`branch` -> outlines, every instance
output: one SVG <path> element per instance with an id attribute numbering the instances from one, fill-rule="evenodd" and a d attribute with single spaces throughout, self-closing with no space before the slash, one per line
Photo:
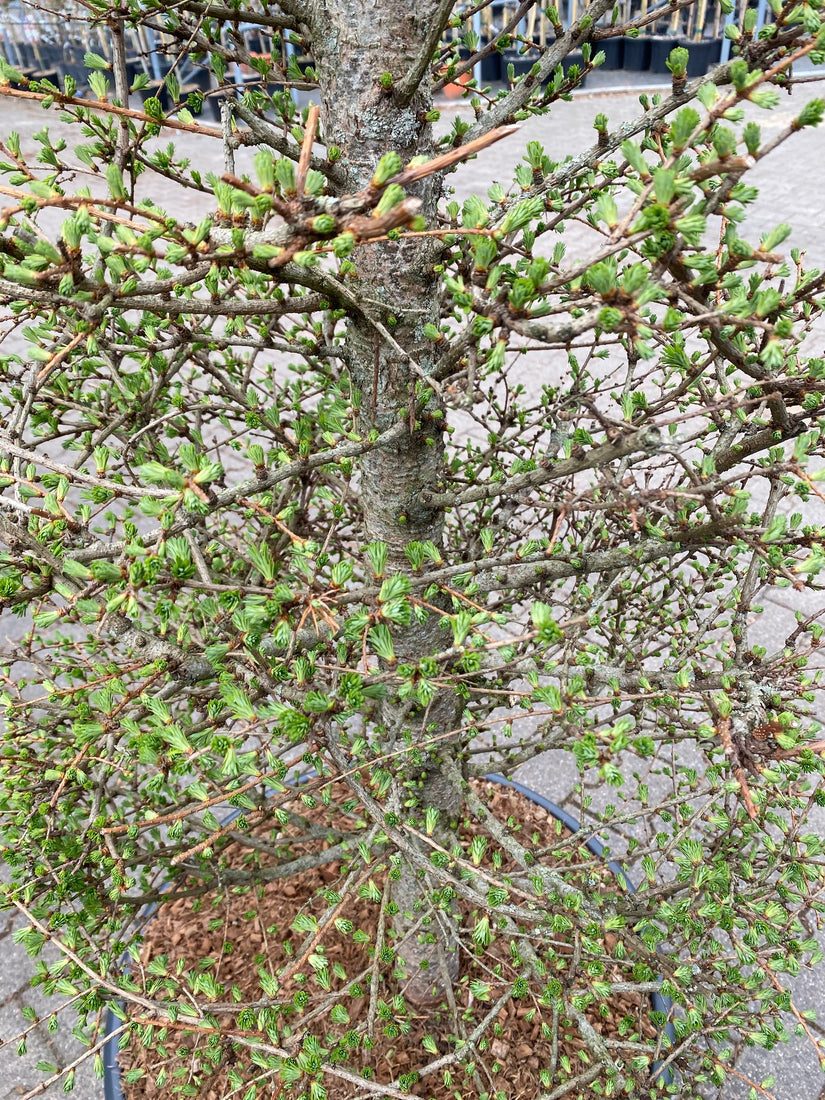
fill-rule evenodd
<path id="1" fill-rule="evenodd" d="M 575 911 L 577 920 L 590 919 L 599 924 L 603 923 L 604 916 L 616 914 L 612 905 L 594 903 L 589 895 L 568 883 L 562 875 L 532 858 L 532 853 L 519 843 L 516 834 L 511 831 L 485 806 L 483 801 L 467 783 L 462 783 L 462 789 L 467 807 L 490 835 L 518 866 L 527 871 L 531 879 L 539 878 L 546 894 L 556 894 L 571 914 Z M 632 952 L 671 976 L 675 967 L 658 955 L 655 947 L 650 947 L 634 932 L 623 929 L 620 934 Z M 594 1049 L 609 1066 L 613 1061 L 605 1050 L 600 1036 L 576 1013 L 575 1018 L 582 1034 L 594 1044 Z M 443 766 L 452 773 L 453 782 L 462 780 L 455 761 L 443 761 Z"/>
<path id="2" fill-rule="evenodd" d="M 105 1035 L 92 1046 L 87 1048 L 84 1052 L 51 1076 L 43 1081 L 20 1097 L 20 1100 L 33 1100 L 88 1059 L 102 1051 L 107 1045 L 129 1029 L 131 1023 L 127 1021 Z M 70 1084 L 67 1079 L 66 1084 Z"/>
<path id="3" fill-rule="evenodd" d="M 535 1100 L 562 1100 L 563 1097 L 568 1096 L 575 1090 L 587 1085 L 598 1077 L 603 1071 L 604 1067 L 601 1063 L 597 1063 L 577 1076 L 566 1081 L 550 1092 L 541 1092 Z"/>
<path id="4" fill-rule="evenodd" d="M 126 63 L 126 51 L 124 31 L 124 19 L 113 19 L 110 25 L 113 51 L 112 65 L 115 82 L 115 93 L 121 105 L 128 107 L 129 99 L 129 84 Z M 126 167 L 129 145 L 129 126 L 125 116 L 120 116 L 115 154 L 115 162 L 122 170 Z"/>
<path id="5" fill-rule="evenodd" d="M 240 869 L 227 869 L 216 872 L 213 865 L 201 866 L 197 864 L 183 862 L 193 854 L 187 851 L 179 854 L 184 858 L 175 857 L 172 862 L 188 875 L 207 880 L 198 887 L 173 895 L 171 900 L 184 896 L 196 896 L 212 889 L 215 880 L 232 885 L 245 885 L 270 882 L 300 874 L 308 870 L 323 866 L 327 863 L 345 859 L 352 850 L 356 834 L 352 834 L 353 839 L 286 861 L 282 859 L 274 865 L 264 868 L 258 867 L 251 871 Z M 153 896 L 130 896 L 128 902 L 137 906 L 159 900 Z M 209 847 L 221 838 L 221 830 L 209 834 L 205 843 Z"/>
<path id="6" fill-rule="evenodd" d="M 713 536 L 720 534 L 720 526 L 712 523 L 688 531 L 683 541 L 652 539 L 611 550 L 586 553 L 567 561 L 532 559 L 517 564 L 518 560 L 513 554 L 513 563 L 504 568 L 482 569 L 475 573 L 467 565 L 450 567 L 442 572 L 454 575 L 470 573 L 474 592 L 483 593 L 529 589 L 538 584 L 573 576 L 585 577 L 591 574 L 611 572 L 630 567 L 637 567 L 683 553 L 690 553 L 692 543 L 697 553 L 713 544 Z M 433 574 L 427 574 L 425 580 L 434 581 Z M 709 537 L 700 541 L 699 532 Z"/>
<path id="7" fill-rule="evenodd" d="M 107 490 L 115 496 L 123 496 L 135 499 L 150 497 L 162 500 L 172 499 L 179 495 L 178 491 L 149 487 L 131 486 L 112 481 L 100 476 L 87 474 L 58 462 L 51 457 L 18 445 L 5 431 L 0 430 L 0 451 L 27 462 L 34 463 L 65 477 L 71 482 L 78 482 Z"/>
<path id="8" fill-rule="evenodd" d="M 731 721 L 729 717 L 718 717 L 716 729 L 722 745 L 725 757 L 729 760 L 734 776 L 738 782 L 746 810 L 751 820 L 758 820 L 758 812 L 752 797 L 745 770 L 739 762 L 739 754 L 731 736 Z"/>
<path id="9" fill-rule="evenodd" d="M 27 920 L 46 940 L 51 943 L 92 981 L 95 986 L 106 990 L 118 1000 L 127 999 L 138 1004 L 153 1013 L 161 1011 L 154 1002 L 128 989 L 123 989 L 93 969 L 37 918 L 31 910 L 9 892 L 6 897 L 23 915 Z"/>
<path id="10" fill-rule="evenodd" d="M 27 527 L 19 525 L 0 512 L 0 541 L 14 552 L 31 554 L 43 568 L 48 569 L 59 576 L 74 589 L 78 583 L 64 575 L 62 561 L 43 545 L 29 532 Z M 40 593 L 41 586 L 39 585 L 33 590 L 19 589 L 8 597 L 8 601 L 13 604 L 31 599 Z M 46 591 L 50 591 L 52 586 L 50 582 L 46 586 Z"/>
<path id="11" fill-rule="evenodd" d="M 519 867 L 540 878 L 544 889 L 557 894 L 562 904 L 571 903 L 570 907 L 578 912 L 579 908 L 596 922 L 600 921 L 601 915 L 600 911 L 581 890 L 567 882 L 561 874 L 532 860 L 531 855 L 518 841 L 513 833 L 487 808 L 471 786 L 465 783 L 455 761 L 444 758 L 440 763 L 451 781 L 462 789 L 466 806 L 489 834 Z"/>
<path id="12" fill-rule="evenodd" d="M 302 6 L 297 4 L 291 5 L 288 0 L 282 4 L 279 0 L 279 6 L 287 11 L 293 6 L 295 13 L 284 14 L 271 12 L 259 12 L 247 7 L 243 9 L 243 23 L 276 28 L 299 29 L 299 22 L 306 16 Z M 180 11 L 188 11 L 209 18 L 237 21 L 239 17 L 239 9 L 211 3 L 201 3 L 196 0 L 179 0 L 175 7 Z M 297 14 L 300 8 L 301 14 Z"/>
<path id="13" fill-rule="evenodd" d="M 635 118 L 621 125 L 613 132 L 600 136 L 599 143 L 577 157 L 567 161 L 528 192 L 520 192 L 518 202 L 530 195 L 544 193 L 562 186 L 574 179 L 584 170 L 597 161 L 603 161 L 627 139 L 652 128 L 652 124 L 666 117 L 675 110 L 694 99 L 699 89 L 708 84 L 725 85 L 730 83 L 730 62 L 717 66 L 704 76 L 694 79 L 659 103 Z M 813 47 L 809 47 L 786 57 L 772 71 L 770 75 L 787 68 Z M 466 137 L 470 139 L 487 129 L 486 118 L 468 131 Z M 801 28 L 793 36 L 803 33 Z M 775 42 L 776 47 L 784 43 Z"/>
<path id="14" fill-rule="evenodd" d="M 263 144 L 274 149 L 282 155 L 299 162 L 301 153 L 300 147 L 288 141 L 275 127 L 246 107 L 239 101 L 235 101 L 233 107 L 235 114 L 249 127 L 249 134 L 239 133 L 235 135 L 239 143 L 248 145 Z M 338 164 L 332 164 L 325 159 L 312 154 L 309 159 L 309 167 L 321 172 L 324 176 L 341 187 L 346 180 L 343 170 Z"/>
<path id="15" fill-rule="evenodd" d="M 222 130 L 196 123 L 187 123 L 176 119 L 155 117 L 134 109 L 116 106 L 101 100 L 89 100 L 68 96 L 60 92 L 40 93 L 0 84 L 0 95 L 15 99 L 31 100 L 41 102 L 47 98 L 64 107 L 72 107 L 110 114 L 123 118 L 129 118 L 150 124 L 222 139 L 223 135 Z"/>
<path id="16" fill-rule="evenodd" d="M 541 57 L 538 75 L 532 79 L 522 78 L 509 93 L 495 103 L 487 113 L 466 135 L 470 140 L 508 121 L 514 114 L 522 109 L 540 84 L 548 79 L 557 65 L 579 44 L 588 40 L 592 31 L 582 27 L 582 21 L 586 18 L 590 20 L 588 27 L 594 23 L 607 11 L 613 7 L 614 0 L 596 0 L 583 12 L 581 18 L 569 27 Z M 602 145 L 600 150 L 602 157 L 606 151 Z"/>
<path id="17" fill-rule="evenodd" d="M 669 693 L 684 692 L 702 693 L 723 690 L 730 679 L 730 673 L 700 673 L 687 685 L 681 684 L 677 678 L 677 674 L 666 670 L 645 669 L 629 670 L 621 666 L 599 665 L 586 667 L 576 666 L 577 674 L 584 675 L 590 685 L 617 685 L 621 691 L 634 693 L 642 690 L 642 683 L 646 682 L 655 690 Z M 740 682 L 747 677 L 747 673 L 739 670 L 736 677 Z"/>
<path id="18" fill-rule="evenodd" d="M 496 40 L 487 44 L 483 49 L 459 65 L 449 80 L 454 81 L 466 73 L 472 70 L 477 63 L 495 52 L 498 39 L 515 31 L 519 24 L 535 4 L 537 0 L 523 0 L 522 4 L 515 10 L 507 23 L 498 34 Z M 449 82 L 446 76 L 437 81 L 430 90 L 433 94 L 441 90 Z M 469 13 L 464 13 L 466 18 Z"/>
<path id="19" fill-rule="evenodd" d="M 495 497 L 537 487 L 554 480 L 574 475 L 588 469 L 605 466 L 612 461 L 637 452 L 653 454 L 661 447 L 661 435 L 655 427 L 648 427 L 630 433 L 616 440 L 593 448 L 581 458 L 572 458 L 553 463 L 543 460 L 537 469 L 516 475 L 503 481 L 495 481 L 473 486 L 458 493 L 423 491 L 419 496 L 425 504 L 449 507 L 491 499 Z"/>
<path id="20" fill-rule="evenodd" d="M 309 23 L 311 14 L 311 8 L 298 0 L 278 0 L 278 5 L 281 9 L 298 22 Z M 238 13 L 235 9 L 232 9 L 231 19 L 238 19 Z M 244 21 L 246 19 L 246 10 L 243 14 Z"/>
<path id="21" fill-rule="evenodd" d="M 229 300 L 224 298 L 217 301 L 201 299 L 178 300 L 171 298 L 159 300 L 155 297 L 138 295 L 118 299 L 116 304 L 125 309 L 139 309 L 162 316 L 196 316 L 219 317 L 260 316 L 276 317 L 294 313 L 308 313 L 328 308 L 328 297 L 319 293 L 279 300 L 267 299 Z M 111 308 L 112 303 L 99 307 L 102 313 Z M 95 311 L 88 311 L 93 317 Z"/>
<path id="22" fill-rule="evenodd" d="M 320 109 L 316 104 L 309 107 L 308 119 L 301 148 L 296 176 L 296 191 L 299 197 L 304 194 L 312 151 L 313 144 L 316 138 Z"/>
<path id="23" fill-rule="evenodd" d="M 599 323 L 600 309 L 594 309 L 578 318 L 574 318 L 554 324 L 546 319 L 519 319 L 503 315 L 503 323 L 505 327 L 533 340 L 548 344 L 561 344 L 567 346 L 577 337 L 595 328 Z M 478 312 L 483 316 L 489 312 L 489 306 L 486 310 L 482 305 Z M 592 264 L 594 260 L 589 260 L 587 264 Z M 570 275 L 575 278 L 575 271 Z M 611 251 L 620 251 L 617 248 Z M 626 242 L 621 243 L 626 247 Z"/>
<path id="24" fill-rule="evenodd" d="M 319 452 L 304 459 L 298 459 L 265 473 L 259 477 L 248 478 L 234 486 L 216 494 L 214 499 L 209 501 L 207 514 L 211 514 L 235 503 L 244 496 L 258 494 L 289 478 L 302 476 L 312 469 L 337 463 L 343 458 L 355 457 L 373 449 L 395 442 L 409 430 L 405 419 L 399 421 L 373 440 L 345 441 L 326 451 Z M 116 557 L 124 548 L 127 542 L 121 541 L 116 543 L 106 544 L 97 543 L 66 555 L 80 562 Z M 182 534 L 191 527 L 202 522 L 203 516 L 186 513 L 185 518 L 177 520 L 169 529 L 157 528 L 142 535 L 145 544 L 161 538 L 167 539 L 175 535 Z"/>
<path id="25" fill-rule="evenodd" d="M 394 98 L 399 106 L 406 106 L 412 99 L 420 87 L 421 82 L 431 63 L 433 55 L 439 44 L 442 33 L 447 24 L 455 4 L 455 0 L 440 0 L 439 6 L 431 19 L 428 35 L 412 67 L 394 88 Z"/>
<path id="26" fill-rule="evenodd" d="M 776 426 L 772 425 L 762 429 L 751 436 L 745 436 L 742 442 L 734 444 L 716 457 L 715 462 L 716 472 L 721 474 L 737 465 L 743 460 L 757 453 L 771 448 L 798 436 L 810 426 L 803 420 L 794 417 L 787 430 L 778 433 Z"/>
<path id="27" fill-rule="evenodd" d="M 672 538 L 667 540 L 652 538 L 611 550 L 574 553 L 567 556 L 539 553 L 525 558 L 513 553 L 477 560 L 467 561 L 408 576 L 412 591 L 449 582 L 454 578 L 467 576 L 475 592 L 482 593 L 508 591 L 564 578 L 634 568 L 657 560 L 725 545 L 720 536 L 727 530 L 724 524 L 714 522 L 686 529 L 678 540 L 674 531 Z M 379 586 L 370 585 L 351 589 L 338 595 L 335 601 L 336 607 L 369 602 L 379 593 Z M 74 555 L 82 561 L 87 550 Z M 166 535 L 177 533 L 179 528 L 173 527 Z M 731 524 L 731 532 L 738 530 Z M 312 638 L 321 636 L 313 632 Z"/>
<path id="28" fill-rule="evenodd" d="M 141 1006 L 154 1017 L 167 1018 L 171 1009 L 142 996 L 127 986 L 120 986 L 103 977 L 84 962 L 81 957 L 68 947 L 34 916 L 33 912 L 12 896 L 8 899 L 15 905 L 29 922 L 46 940 L 51 942 L 97 986 L 107 990 L 117 1001 L 127 1001 Z M 355 1074 L 325 1062 L 320 1067 L 327 1073 L 358 1086 L 362 1090 L 367 1089 L 382 1096 L 391 1095 L 399 1100 L 409 1100 L 409 1093 L 386 1084 L 374 1084 Z M 233 1040 L 247 1046 L 265 1050 L 282 1058 L 290 1057 L 290 1051 L 267 1043 L 263 1043 L 257 1038 L 233 1034 Z M 195 1009 L 185 1008 L 183 1014 L 188 1025 L 189 1018 Z M 215 1032 L 215 1028 L 209 1027 L 210 1032 Z"/>
<path id="29" fill-rule="evenodd" d="M 669 1 L 651 9 L 645 14 L 641 14 L 625 23 L 606 27 L 597 27 L 592 36 L 592 41 L 599 42 L 614 37 L 625 36 L 630 29 L 640 29 L 656 21 L 665 16 L 669 16 L 681 9 L 692 6 L 698 0 L 667 0 Z"/>
<path id="30" fill-rule="evenodd" d="M 684 86 L 682 90 L 669 96 L 656 106 L 618 127 L 615 131 L 600 136 L 599 142 L 583 153 L 565 162 L 528 191 L 519 193 L 518 202 L 531 195 L 540 195 L 568 183 L 596 161 L 603 161 L 627 139 L 642 131 L 649 129 L 652 123 L 665 117 L 679 107 L 692 100 L 700 87 L 709 83 L 724 83 L 729 73 L 729 64 L 715 68 L 708 76 L 697 78 Z M 508 116 L 498 111 L 498 105 L 466 133 L 468 140 L 482 134 L 493 125 L 500 125 Z M 496 118 L 488 123 L 488 119 L 495 114 Z"/>

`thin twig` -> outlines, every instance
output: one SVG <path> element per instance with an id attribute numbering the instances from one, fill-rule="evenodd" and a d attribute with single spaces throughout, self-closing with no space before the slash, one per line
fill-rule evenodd
<path id="1" fill-rule="evenodd" d="M 127 1021 L 106 1035 L 93 1046 L 85 1051 L 62 1069 L 23 1095 L 19 1100 L 30 1100 L 46 1091 L 47 1089 L 91 1057 L 95 1055 L 111 1042 L 115 1042 L 119 1036 L 128 1030 L 131 1022 Z"/>
<path id="2" fill-rule="evenodd" d="M 316 135 L 320 112 L 320 108 L 313 104 L 309 109 L 307 123 L 298 163 L 296 175 L 296 189 L 298 196 L 303 195 L 306 185 L 307 175 L 310 165 L 312 150 Z"/>
<path id="3" fill-rule="evenodd" d="M 745 806 L 749 816 L 753 820 L 758 819 L 758 812 L 751 794 L 745 770 L 739 762 L 739 753 L 732 740 L 731 718 L 719 716 L 716 727 L 726 758 L 731 762 L 734 776 L 739 784 Z"/>

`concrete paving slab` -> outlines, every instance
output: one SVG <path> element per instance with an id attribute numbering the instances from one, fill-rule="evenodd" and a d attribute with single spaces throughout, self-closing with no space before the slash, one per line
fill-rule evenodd
<path id="1" fill-rule="evenodd" d="M 78 1020 L 70 1008 L 58 1012 L 61 998 L 47 998 L 40 988 L 30 986 L 35 964 L 20 944 L 13 943 L 13 930 L 26 924 L 18 914 L 0 914 L 0 957 L 4 961 L 0 970 L 0 1091 L 0 1100 L 16 1100 L 35 1089 L 52 1075 L 38 1068 L 38 1063 L 48 1063 L 61 1069 L 70 1065 L 84 1053 L 84 1047 L 71 1033 Z M 79 1100 L 102 1100 L 102 1084 L 93 1077 L 93 1066 L 89 1063 L 77 1068 L 72 1095 Z M 23 1015 L 23 1008 L 32 1008 L 38 1015 L 39 1024 L 33 1028 Z M 40 1095 L 47 1097 L 66 1096 L 59 1082 Z M 48 1021 L 56 1013 L 57 1030 L 49 1030 Z M 25 1045 L 21 1048 L 21 1040 L 25 1031 Z M 18 1049 L 25 1049 L 25 1054 L 18 1055 Z M 46 956 L 57 954 L 52 949 Z"/>

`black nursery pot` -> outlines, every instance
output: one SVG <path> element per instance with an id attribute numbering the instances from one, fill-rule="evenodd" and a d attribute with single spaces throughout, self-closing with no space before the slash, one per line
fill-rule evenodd
<path id="1" fill-rule="evenodd" d="M 502 57 L 498 50 L 493 50 L 490 55 L 482 59 L 480 78 L 482 85 L 506 79 L 506 73 L 502 76 Z M 466 61 L 473 55 L 470 50 L 460 47 L 459 52 L 460 61 Z M 488 45 L 488 40 L 482 38 L 479 49 Z M 472 74 L 475 75 L 475 66 Z"/>
<path id="2" fill-rule="evenodd" d="M 493 50 L 491 54 L 481 60 L 481 80 L 483 84 L 502 81 L 502 57 L 498 50 Z"/>
<path id="3" fill-rule="evenodd" d="M 637 72 L 647 71 L 650 61 L 650 38 L 624 38 L 623 62 L 625 70 Z"/>
<path id="4" fill-rule="evenodd" d="M 689 55 L 687 74 L 689 78 L 705 75 L 709 68 L 719 62 L 721 53 L 721 42 L 717 39 L 705 39 L 698 41 L 681 38 L 677 44 L 688 49 Z"/>
<path id="5" fill-rule="evenodd" d="M 538 57 L 530 53 L 523 55 L 516 52 L 506 51 L 501 58 L 501 78 L 506 82 L 508 79 L 508 66 L 511 62 L 514 67 L 514 76 L 516 79 L 530 72 Z"/>
<path id="6" fill-rule="evenodd" d="M 667 64 L 671 51 L 682 44 L 675 36 L 653 36 L 649 39 L 650 45 L 650 54 L 649 71 L 666 75 L 670 73 Z"/>
<path id="7" fill-rule="evenodd" d="M 119 1046 L 118 1037 L 112 1034 L 117 1030 L 119 1023 L 117 1018 L 111 1011 L 107 1011 L 105 1033 L 107 1040 L 103 1049 L 104 1078 L 103 1079 L 105 1100 L 125 1100 L 121 1084 L 120 1068 L 117 1059 Z"/>
<path id="8" fill-rule="evenodd" d="M 599 52 L 604 52 L 605 56 L 605 60 L 601 67 L 602 70 L 613 70 L 622 69 L 624 62 L 624 50 L 625 40 L 622 36 L 601 40 L 594 44 L 594 55 Z"/>
<path id="9" fill-rule="evenodd" d="M 125 1100 L 121 1084 L 120 1068 L 117 1059 L 119 1045 L 117 1036 L 113 1034 L 119 1028 L 119 1021 L 112 1011 L 107 1011 L 105 1033 L 107 1040 L 102 1051 L 104 1067 L 104 1100 Z M 581 823 L 563 809 L 537 792 L 513 780 L 509 780 L 496 772 L 485 776 L 486 780 L 511 788 L 548 812 L 573 834 L 581 830 Z M 629 894 L 635 893 L 635 887 L 617 862 L 609 861 L 606 865 Z M 672 1005 L 670 999 L 653 992 L 650 996 L 651 1010 L 667 1016 Z M 603 856 L 604 846 L 592 836 L 584 842 L 586 848 L 599 859 Z M 674 1076 L 668 1068 L 657 1074 L 663 1083 L 670 1084 Z M 675 1042 L 675 1033 L 672 1024 L 666 1024 L 665 1031 L 671 1042 Z M 235 811 L 228 816 L 227 820 L 237 817 L 240 811 Z M 654 1064 L 654 1076 L 656 1076 L 656 1064 Z"/>

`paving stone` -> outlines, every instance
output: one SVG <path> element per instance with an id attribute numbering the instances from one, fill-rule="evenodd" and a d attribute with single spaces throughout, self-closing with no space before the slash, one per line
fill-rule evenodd
<path id="1" fill-rule="evenodd" d="M 26 1035 L 26 1054 L 17 1056 L 18 1036 L 31 1025 L 22 1017 L 22 1007 L 32 1001 L 26 990 L 14 993 L 0 1012 L 0 1051 L 0 1090 L 8 1086 L 13 1090 L 7 1093 L 0 1091 L 0 1100 L 23 1095 L 38 1086 L 51 1075 L 37 1068 L 38 1063 L 43 1061 L 60 1068 L 67 1066 L 83 1053 L 84 1048 L 71 1034 L 73 1019 L 65 1012 L 59 1015 L 60 1024 L 57 1032 L 49 1032 L 45 1021 Z M 103 1087 L 93 1080 L 91 1064 L 82 1074 L 78 1071 L 72 1095 L 81 1100 L 101 1100 Z M 47 1096 L 65 1095 L 59 1082 L 40 1095 Z M 55 999 L 51 1004 L 52 1009 L 58 1008 L 59 1000 Z"/>

